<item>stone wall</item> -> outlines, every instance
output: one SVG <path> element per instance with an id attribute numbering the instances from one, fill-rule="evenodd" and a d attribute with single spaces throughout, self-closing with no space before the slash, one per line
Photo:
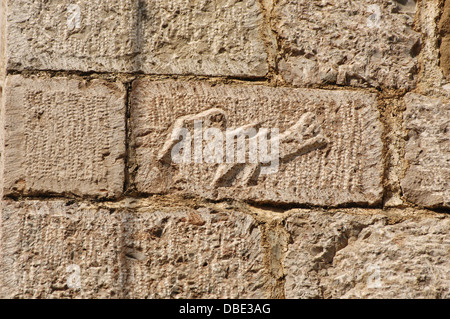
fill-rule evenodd
<path id="1" fill-rule="evenodd" d="M 438 0 L 160 0 L 86 1 L 0 0 L 0 92 L 1 96 L 0 179 L 2 202 L 0 225 L 0 298 L 450 298 L 450 1 Z M 183 150 L 184 161 L 175 161 L 173 132 L 182 132 L 193 138 Z M 263 129 L 270 129 L 271 151 L 277 154 L 261 159 Z M 223 160 L 229 148 L 211 148 L 211 141 L 224 143 L 231 135 L 233 162 Z M 237 137 L 251 129 L 258 133 L 245 136 L 241 147 Z M 247 161 L 252 155 L 260 156 L 256 162 Z M 268 164 L 278 164 L 269 174 Z M 210 132 L 225 132 L 211 138 Z M 244 161 L 237 160 L 243 148 Z M 252 152 L 253 141 L 260 147 Z"/>

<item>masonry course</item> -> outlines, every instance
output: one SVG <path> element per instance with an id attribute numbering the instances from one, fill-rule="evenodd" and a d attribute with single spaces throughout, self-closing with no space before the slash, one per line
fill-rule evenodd
<path id="1" fill-rule="evenodd" d="M 267 55 L 264 45 L 262 25 L 263 19 L 261 7 L 258 1 L 199 1 L 173 0 L 117 1 L 111 0 L 91 1 L 85 0 L 74 3 L 68 0 L 53 2 L 26 0 L 8 2 L 7 26 L 6 30 L 8 41 L 6 56 L 6 62 L 8 70 L 30 70 L 34 69 L 109 72 L 142 72 L 150 74 L 193 74 L 219 76 L 263 77 L 268 72 Z"/>

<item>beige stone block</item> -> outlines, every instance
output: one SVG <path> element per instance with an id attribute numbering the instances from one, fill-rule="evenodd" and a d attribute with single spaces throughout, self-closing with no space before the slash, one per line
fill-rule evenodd
<path id="1" fill-rule="evenodd" d="M 447 80 L 450 80 L 450 1 L 446 0 L 444 6 L 442 14 L 440 19 L 439 28 L 441 38 L 440 55 L 440 65 L 444 74 L 447 78 Z"/>
<path id="2" fill-rule="evenodd" d="M 120 297 L 121 271 L 123 267 L 123 259 L 118 252 L 121 248 L 121 225 L 118 219 L 112 217 L 108 209 L 97 209 L 84 204 L 72 204 L 68 201 L 51 201 L 47 202 L 31 201 L 18 202 L 4 201 L 2 207 L 0 242 L 0 298 L 75 298 L 79 297 L 90 298 L 109 298 Z"/>
<path id="3" fill-rule="evenodd" d="M 264 253 L 261 247 L 262 235 L 255 220 L 249 216 L 238 211 L 207 208 L 173 207 L 151 203 L 120 203 L 115 207 L 58 201 L 4 201 L 1 222 L 0 296 L 11 298 L 217 298 L 269 298 L 268 278 L 264 266 Z"/>
<path id="4" fill-rule="evenodd" d="M 442 32 L 438 25 L 443 12 L 442 11 L 443 0 L 428 0 L 426 1 L 417 1 L 417 10 L 415 20 L 415 28 L 422 33 L 422 45 L 419 57 L 420 65 L 419 70 L 419 74 L 417 82 L 417 93 L 434 94 L 438 92 L 445 94 L 445 87 L 441 87 L 446 83 L 442 68 L 444 61 L 441 62 L 441 58 L 445 58 L 440 51 L 440 32 Z"/>
<path id="5" fill-rule="evenodd" d="M 353 203 L 374 205 L 381 202 L 382 194 L 381 182 L 383 169 L 382 146 L 382 129 L 377 108 L 376 94 L 370 94 L 354 91 L 340 91 L 276 88 L 259 85 L 212 85 L 205 82 L 181 82 L 171 81 L 157 82 L 139 80 L 134 82 L 131 95 L 131 129 L 134 140 L 131 144 L 136 154 L 130 161 L 132 169 L 131 173 L 138 191 L 144 193 L 167 193 L 178 192 L 198 195 L 213 199 L 231 198 L 262 202 L 307 204 L 332 206 Z M 257 156 L 252 158 L 250 138 L 246 138 L 245 147 L 239 147 L 239 142 L 227 143 L 227 134 L 236 130 L 253 128 L 256 133 L 251 137 L 253 142 L 257 133 Z M 190 151 L 186 150 L 187 158 L 177 159 L 171 155 L 177 153 L 177 146 L 172 139 L 174 132 L 182 128 L 187 130 L 191 139 Z M 278 129 L 278 139 L 268 137 L 267 145 L 275 145 L 275 140 L 279 142 L 279 156 L 270 157 L 270 163 L 264 164 L 263 152 L 267 150 L 260 138 L 264 128 L 273 134 Z M 219 136 L 212 139 L 206 132 L 210 129 L 219 130 Z M 201 130 L 193 128 L 195 121 L 203 122 Z M 242 164 L 237 154 L 242 150 L 246 157 Z M 236 156 L 230 161 L 228 155 L 232 151 Z M 205 137 L 200 143 L 196 136 Z M 215 138 L 222 143 L 214 144 Z M 215 148 L 210 145 L 220 145 Z"/>
<path id="6" fill-rule="evenodd" d="M 415 0 L 395 1 L 382 0 L 362 1 L 332 0 L 280 0 L 275 3 L 273 27 L 277 33 L 281 52 L 278 65 L 281 74 L 286 82 L 299 86 L 319 84 L 330 84 L 408 89 L 415 87 L 418 68 L 417 56 L 420 50 L 421 35 L 413 30 L 414 17 L 416 10 Z"/>
<path id="7" fill-rule="evenodd" d="M 141 1 L 127 0 L 74 1 L 68 0 L 52 1 L 15 0 L 8 3 L 8 69 L 13 70 L 38 69 L 53 70 L 71 70 L 105 72 L 143 72 L 149 74 L 189 74 L 223 76 L 256 77 L 264 76 L 268 72 L 267 55 L 263 37 L 263 15 L 259 1 L 222 0 L 206 1 L 172 0 L 145 0 Z"/>
<path id="8" fill-rule="evenodd" d="M 6 32 L 6 0 L 0 0 L 0 199 L 3 198 L 3 183 L 4 149 L 4 135 L 3 131 L 4 125 L 4 118 L 2 104 L 3 96 L 4 84 L 6 73 L 5 40 Z"/>
<path id="9" fill-rule="evenodd" d="M 8 76 L 4 93 L 2 112 L 4 124 L 4 195 L 73 194 L 83 196 L 111 197 L 120 195 L 123 190 L 124 181 L 125 133 L 125 114 L 126 92 L 123 84 L 98 80 L 86 81 L 60 77 L 50 78 L 28 78 L 18 75 Z"/>
<path id="10" fill-rule="evenodd" d="M 6 38 L 6 0 L 0 0 L 0 91 L 2 90 L 3 86 L 4 79 L 6 72 Z"/>
<path id="11" fill-rule="evenodd" d="M 408 201 L 412 202 L 421 206 L 430 207 L 450 207 L 450 101 L 442 98 L 431 98 L 418 94 L 410 93 L 405 96 L 406 110 L 404 114 L 404 124 L 408 132 L 405 155 L 409 165 L 401 184 L 404 194 Z"/>
<path id="12" fill-rule="evenodd" d="M 450 262 L 448 257 L 450 253 L 450 218 L 444 215 L 434 214 L 424 211 L 414 211 L 410 209 L 388 211 L 353 209 L 330 212 L 318 211 L 296 211 L 286 220 L 286 226 L 291 238 L 283 263 L 286 279 L 285 288 L 286 298 L 399 298 L 403 299 L 434 298 L 448 299 L 450 295 Z"/>

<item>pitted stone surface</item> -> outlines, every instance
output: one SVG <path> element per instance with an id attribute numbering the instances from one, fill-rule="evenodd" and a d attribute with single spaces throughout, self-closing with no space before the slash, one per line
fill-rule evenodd
<path id="1" fill-rule="evenodd" d="M 265 268 L 264 253 L 262 246 L 262 234 L 255 220 L 248 216 L 233 210 L 226 212 L 202 208 L 196 210 L 180 208 L 169 213 L 142 210 L 137 214 L 122 214 L 124 243 L 130 249 L 127 253 L 128 259 L 127 281 L 124 287 L 124 293 L 134 298 L 145 296 L 157 298 L 266 298 L 270 296 L 269 286 L 270 280 Z M 133 252 L 138 253 L 134 257 Z"/>
<path id="2" fill-rule="evenodd" d="M 121 276 L 119 271 L 123 266 L 123 261 L 119 253 L 122 240 L 119 221 L 111 216 L 108 209 L 95 209 L 83 204 L 79 205 L 63 201 L 27 201 L 21 202 L 3 201 L 2 206 L 0 241 L 0 298 L 49 298 L 88 297 L 109 298 L 120 297 Z"/>
<path id="3" fill-rule="evenodd" d="M 442 98 L 432 98 L 412 93 L 405 95 L 406 110 L 404 114 L 404 119 L 405 127 L 408 131 L 406 147 L 406 159 L 409 165 L 406 174 L 401 183 L 403 191 L 408 201 L 426 207 L 450 207 L 450 101 Z"/>
<path id="4" fill-rule="evenodd" d="M 4 195 L 65 194 L 88 195 L 103 197 L 119 196 L 123 192 L 124 176 L 125 136 L 125 106 L 126 90 L 122 84 L 100 80 L 85 81 L 58 77 L 49 79 L 35 78 L 25 78 L 19 75 L 14 75 L 7 78 L 2 110 L 4 117 Z"/>
<path id="5" fill-rule="evenodd" d="M 450 82 L 450 1 L 446 0 L 444 6 L 439 25 L 439 29 L 441 38 L 440 55 L 440 64 L 443 72 L 446 77 Z"/>
<path id="6" fill-rule="evenodd" d="M 6 0 L 0 0 L 0 91 L 3 87 L 3 83 L 6 71 L 6 61 L 5 57 L 6 43 Z"/>
<path id="7" fill-rule="evenodd" d="M 257 224 L 250 216 L 236 211 L 217 211 L 206 207 L 195 209 L 184 207 L 171 208 L 166 206 L 157 207 L 144 205 L 140 208 L 132 209 L 130 203 L 122 207 L 97 207 L 84 203 L 72 203 L 58 200 L 54 201 L 4 201 L 1 222 L 0 296 L 6 298 L 204 298 L 269 298 L 269 292 L 264 264 L 264 255 L 261 245 L 261 233 Z"/>
<path id="8" fill-rule="evenodd" d="M 177 82 L 173 81 L 157 82 L 138 80 L 133 83 L 131 98 L 131 128 L 136 155 L 135 162 L 134 181 L 139 192 L 152 193 L 185 192 L 215 199 L 229 198 L 278 203 L 291 203 L 333 206 L 349 203 L 380 203 L 382 195 L 381 178 L 383 167 L 381 134 L 382 129 L 376 104 L 376 95 L 353 91 L 336 91 L 278 88 L 254 85 L 239 86 L 231 85 L 212 85 L 202 82 Z M 201 120 L 203 124 L 201 136 L 206 136 L 205 128 L 214 128 L 222 131 L 224 153 L 226 153 L 225 131 L 251 127 L 257 130 L 279 128 L 280 160 L 277 173 L 261 174 L 256 164 L 252 165 L 248 159 L 243 165 L 213 162 L 207 162 L 207 155 L 197 161 L 198 144 L 205 155 L 209 153 L 207 139 L 196 144 L 194 122 Z M 177 162 L 171 156 L 176 147 L 171 142 L 172 132 L 182 127 L 189 131 L 193 143 L 188 156 L 191 162 Z M 260 151 L 265 148 L 258 144 Z M 219 157 L 226 161 L 225 155 Z M 234 163 L 239 160 L 235 156 Z"/>
<path id="9" fill-rule="evenodd" d="M 450 0 L 76 0 L 0 0 L 0 298 L 249 298 L 437 298 L 450 299 L 450 105 L 450 55 Z"/>
<path id="10" fill-rule="evenodd" d="M 268 72 L 267 55 L 264 44 L 262 27 L 263 19 L 261 7 L 258 1 L 221 0 L 207 1 L 172 0 L 125 0 L 75 1 L 69 0 L 51 1 L 15 0 L 8 3 L 8 40 L 7 65 L 10 70 L 36 69 L 41 70 L 70 70 L 108 72 L 142 72 L 150 74 L 188 74 L 254 77 L 264 76 Z"/>
<path id="11" fill-rule="evenodd" d="M 357 212 L 339 211 L 331 213 L 319 211 L 295 212 L 287 219 L 286 226 L 292 239 L 283 262 L 286 279 L 285 291 L 287 298 L 399 298 L 407 299 L 416 298 L 450 298 L 450 262 L 448 258 L 450 251 L 450 219 L 444 215 L 432 214 L 425 211 L 412 212 L 408 209 L 385 212 L 357 210 Z"/>
<path id="12" fill-rule="evenodd" d="M 382 0 L 360 1 L 334 0 L 279 0 L 275 4 L 273 26 L 279 38 L 281 53 L 278 66 L 284 80 L 295 85 L 331 84 L 396 88 L 407 89 L 415 87 L 418 65 L 417 56 L 420 50 L 420 34 L 412 30 L 416 6 L 415 0 L 395 1 Z"/>

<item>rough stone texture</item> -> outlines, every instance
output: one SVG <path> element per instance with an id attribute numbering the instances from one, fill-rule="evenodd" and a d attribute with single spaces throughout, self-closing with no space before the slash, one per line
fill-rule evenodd
<path id="1" fill-rule="evenodd" d="M 124 179 L 125 133 L 125 104 L 126 90 L 122 84 L 98 80 L 86 81 L 58 77 L 49 79 L 35 78 L 25 78 L 19 75 L 7 77 L 2 110 L 4 125 L 4 191 L 4 195 L 24 194 L 28 195 L 39 194 L 70 194 L 106 197 L 119 196 L 123 189 Z"/>
<path id="2" fill-rule="evenodd" d="M 409 163 L 409 167 L 404 178 L 401 183 L 403 191 L 408 201 L 426 207 L 450 207 L 450 101 L 439 98 L 431 98 L 412 93 L 405 95 L 406 111 L 404 114 L 404 120 L 405 126 L 408 131 L 408 137 L 406 145 L 406 158 Z"/>
<path id="3" fill-rule="evenodd" d="M 6 67 L 5 63 L 6 61 L 5 57 L 6 41 L 6 21 L 5 17 L 6 9 L 6 0 L 0 0 L 0 91 L 1 91 L 3 87 L 3 83 L 5 75 Z"/>
<path id="4" fill-rule="evenodd" d="M 386 213 L 381 211 L 343 210 L 334 212 L 314 211 L 294 212 L 285 222 L 292 239 L 284 259 L 284 269 L 286 276 L 286 284 L 285 289 L 287 298 L 445 298 L 450 298 L 450 226 L 450 220 L 448 216 L 428 213 L 424 211 L 392 210 Z"/>
<path id="5" fill-rule="evenodd" d="M 3 198 L 3 184 L 4 151 L 4 115 L 3 108 L 1 107 L 3 99 L 4 81 L 6 76 L 5 55 L 5 47 L 6 43 L 5 38 L 6 34 L 5 29 L 6 25 L 5 21 L 6 7 L 6 0 L 0 0 L 0 199 Z"/>
<path id="6" fill-rule="evenodd" d="M 73 1 L 69 0 L 53 1 L 15 0 L 8 3 L 8 64 L 8 69 L 13 70 L 35 69 L 92 71 L 105 72 L 142 72 L 150 74 L 192 74 L 255 77 L 263 76 L 268 72 L 267 55 L 264 44 L 262 27 L 263 17 L 260 2 L 253 0 L 246 1 L 234 0 L 195 1 L 183 0 L 144 0 L 140 1 L 128 0 Z"/>
<path id="7" fill-rule="evenodd" d="M 275 6 L 273 26 L 278 35 L 281 54 L 278 67 L 284 80 L 295 85 L 330 84 L 383 87 L 409 89 L 415 87 L 418 68 L 417 56 L 420 49 L 420 34 L 412 30 L 416 4 L 414 0 L 396 1 L 381 0 L 361 1 L 333 0 L 279 0 Z"/>
<path id="8" fill-rule="evenodd" d="M 428 0 L 418 2 L 418 11 L 416 15 L 415 27 L 420 31 L 423 36 L 422 49 L 419 56 L 419 61 L 420 67 L 417 86 L 417 93 L 426 94 L 450 94 L 450 86 L 445 86 L 446 81 L 440 63 L 441 54 L 440 49 L 439 20 L 441 16 L 443 0 Z"/>
<path id="9" fill-rule="evenodd" d="M 251 217 L 237 211 L 213 210 L 205 207 L 196 209 L 185 207 L 170 208 L 165 205 L 154 207 L 147 204 L 131 209 L 133 205 L 129 202 L 124 205 L 126 209 L 107 207 L 99 207 L 82 203 L 59 201 L 4 201 L 1 222 L 0 296 L 6 298 L 204 298 L 267 298 L 269 294 L 261 244 L 261 233 L 257 224 Z"/>
<path id="10" fill-rule="evenodd" d="M 440 34 L 441 38 L 440 55 L 440 64 L 444 74 L 447 78 L 448 81 L 450 81 L 450 1 L 446 0 L 444 6 L 443 13 L 442 13 L 439 25 Z"/>
<path id="11" fill-rule="evenodd" d="M 232 198 L 266 202 L 324 205 L 330 206 L 351 203 L 375 204 L 380 202 L 382 196 L 381 177 L 383 168 L 381 135 L 382 129 L 376 104 L 376 95 L 352 91 L 336 91 L 278 88 L 254 85 L 241 86 L 227 85 L 212 85 L 202 82 L 157 82 L 138 80 L 133 83 L 131 98 L 131 128 L 134 140 L 132 144 L 136 151 L 134 179 L 138 191 L 146 193 L 186 192 L 214 199 Z M 199 164 L 191 153 L 193 162 L 176 164 L 171 157 L 171 133 L 183 125 L 194 137 L 193 120 L 203 120 L 203 128 L 212 127 L 222 130 L 250 126 L 256 128 L 278 128 L 280 132 L 280 164 L 277 173 L 264 175 L 258 173 L 256 165 L 252 165 L 248 159 L 244 165 L 206 163 L 206 155 Z M 206 153 L 207 143 L 196 143 Z M 191 152 L 195 154 L 195 145 L 193 137 Z"/>
<path id="12" fill-rule="evenodd" d="M 0 298 L 442 298 L 450 299 L 450 0 L 76 0 L 0 0 L 0 289 Z M 189 163 L 179 162 L 180 132 L 192 137 L 182 150 Z M 274 156 L 275 144 L 266 150 L 264 129 L 270 129 L 269 143 L 278 140 L 280 153 Z M 236 157 L 227 163 L 227 138 Z M 275 171 L 266 175 L 269 163 Z"/>

